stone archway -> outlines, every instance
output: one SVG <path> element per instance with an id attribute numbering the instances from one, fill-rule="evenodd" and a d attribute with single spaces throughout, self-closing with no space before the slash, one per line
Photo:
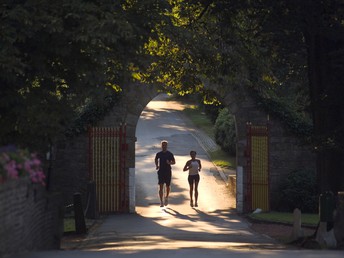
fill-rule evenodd
<path id="1" fill-rule="evenodd" d="M 248 188 L 245 181 L 245 176 L 247 172 L 247 158 L 245 154 L 247 146 L 247 134 L 246 127 L 248 122 L 258 125 L 265 125 L 269 122 L 270 138 L 269 148 L 270 150 L 269 164 L 270 170 L 270 179 L 269 177 L 271 197 L 270 200 L 272 209 L 277 206 L 278 199 L 274 197 L 278 195 L 280 182 L 292 171 L 297 169 L 308 168 L 314 164 L 314 154 L 310 151 L 309 146 L 305 146 L 303 142 L 292 134 L 281 122 L 258 108 L 255 102 L 249 95 L 243 86 L 243 88 L 233 90 L 228 87 L 225 93 L 216 91 L 222 88 L 215 85 L 207 85 L 207 87 L 213 90 L 223 97 L 221 100 L 225 106 L 229 108 L 235 117 L 237 141 L 237 150 L 236 154 L 237 164 L 237 174 L 242 173 L 243 182 L 242 183 L 243 193 L 242 197 L 237 195 L 237 210 L 244 213 L 246 202 L 245 191 Z M 132 157 L 135 157 L 135 137 L 136 125 L 142 111 L 148 103 L 158 94 L 154 87 L 144 86 L 141 85 L 137 86 L 133 85 L 128 92 L 128 103 L 136 103 L 135 107 L 132 106 L 127 108 L 127 117 L 125 121 L 131 133 L 130 142 L 131 147 L 129 147 Z M 129 160 L 130 168 L 135 166 L 134 160 Z"/>
<path id="2" fill-rule="evenodd" d="M 300 140 L 295 137 L 287 130 L 283 126 L 278 120 L 271 117 L 269 121 L 270 127 L 270 163 L 270 191 L 272 196 L 276 196 L 281 179 L 291 171 L 314 164 L 314 158 L 308 148 L 302 144 Z M 64 199 L 68 202 L 76 191 L 81 193 L 86 192 L 88 164 L 87 163 L 87 135 L 81 135 L 68 142 L 64 142 L 57 149 L 53 179 L 56 190 L 61 191 L 65 195 Z M 114 110 L 107 115 L 103 121 L 99 122 L 99 126 L 105 126 L 112 127 L 122 123 L 126 123 L 127 133 L 128 154 L 127 161 L 127 179 L 128 183 L 130 171 L 135 168 L 135 159 L 136 127 L 140 116 L 143 110 L 152 99 L 157 96 L 158 92 L 155 87 L 141 84 L 130 84 L 123 91 L 123 97 Z M 215 91 L 222 97 L 223 104 L 229 108 L 235 117 L 237 141 L 237 172 L 243 175 L 247 172 L 245 152 L 247 140 L 246 137 L 246 125 L 248 121 L 257 124 L 266 124 L 268 118 L 268 114 L 258 109 L 254 101 L 247 93 L 244 87 L 239 89 L 232 89 L 229 87 L 223 92 L 217 92 L 221 88 L 214 85 L 207 85 L 207 87 Z M 237 210 L 244 213 L 245 199 L 245 193 L 241 196 L 237 196 Z M 275 207 L 276 198 L 271 198 L 271 208 Z M 242 187 L 244 192 L 247 188 L 244 180 Z M 131 189 L 127 188 L 129 197 Z"/>

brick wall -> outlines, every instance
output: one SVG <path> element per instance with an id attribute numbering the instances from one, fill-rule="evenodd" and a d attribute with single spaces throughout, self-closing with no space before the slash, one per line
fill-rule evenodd
<path id="1" fill-rule="evenodd" d="M 315 172 L 316 170 L 315 154 L 312 150 L 310 145 L 308 145 L 299 138 L 293 135 L 287 130 L 285 128 L 281 122 L 272 120 L 270 123 L 270 142 L 269 146 L 270 152 L 270 186 L 271 206 L 273 209 L 279 206 L 279 197 L 278 199 L 281 184 L 285 179 L 289 173 L 295 170 L 307 170 Z"/>
<path id="2" fill-rule="evenodd" d="M 86 202 L 87 190 L 87 185 L 89 181 L 88 172 L 89 174 L 88 161 L 89 163 L 88 150 L 89 142 L 87 133 L 73 138 L 66 139 L 56 144 L 56 150 L 53 162 L 53 168 L 51 173 L 50 186 L 52 191 L 61 193 L 65 205 L 73 204 L 73 199 L 74 193 L 78 192 L 81 193 L 84 206 Z"/>
<path id="3" fill-rule="evenodd" d="M 61 208 L 60 196 L 45 192 L 45 188 L 41 185 L 33 184 L 26 178 L 22 178 L 17 180 L 10 180 L 0 185 L 0 216 L 1 220 L 0 229 L 0 258 L 7 254 L 13 254 L 30 250 L 58 249 L 60 246 L 60 242 L 63 232 L 63 213 Z"/>

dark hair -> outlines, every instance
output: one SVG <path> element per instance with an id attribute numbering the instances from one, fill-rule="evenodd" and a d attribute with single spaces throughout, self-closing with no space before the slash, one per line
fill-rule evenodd
<path id="1" fill-rule="evenodd" d="M 190 156 L 192 153 L 197 154 L 196 151 L 192 150 L 190 152 Z"/>

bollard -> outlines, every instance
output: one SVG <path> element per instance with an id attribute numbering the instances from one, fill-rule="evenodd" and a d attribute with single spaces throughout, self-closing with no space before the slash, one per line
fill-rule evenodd
<path id="1" fill-rule="evenodd" d="M 87 195 L 88 193 L 86 212 L 85 210 L 86 218 L 92 219 L 94 219 L 98 218 L 97 208 L 96 201 L 96 185 L 94 181 L 90 181 L 87 186 Z"/>
<path id="2" fill-rule="evenodd" d="M 333 228 L 334 224 L 334 220 L 335 202 L 334 194 L 331 192 L 324 192 L 326 193 L 321 194 L 319 198 L 319 214 L 320 220 L 319 225 L 316 236 L 316 240 L 320 245 L 321 246 L 325 248 L 336 248 L 337 244 L 337 241 L 335 237 Z"/>
<path id="3" fill-rule="evenodd" d="M 329 231 L 333 226 L 333 213 L 335 209 L 335 200 L 334 196 L 332 192 L 326 192 L 322 194 L 321 194 L 319 198 L 319 212 L 320 222 L 327 222 L 328 228 L 327 230 Z"/>
<path id="4" fill-rule="evenodd" d="M 85 234 L 87 230 L 86 231 L 86 226 L 84 214 L 82 206 L 81 194 L 79 193 L 75 193 L 74 196 L 74 209 L 75 223 L 76 233 L 79 234 Z"/>
<path id="5" fill-rule="evenodd" d="M 301 212 L 302 211 L 297 208 L 295 208 L 293 214 L 293 225 L 291 237 L 291 240 L 296 240 L 304 236 L 304 233 L 302 229 Z"/>

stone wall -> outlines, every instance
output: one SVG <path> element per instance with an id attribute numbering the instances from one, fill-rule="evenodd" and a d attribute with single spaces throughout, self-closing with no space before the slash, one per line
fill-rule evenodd
<path id="1" fill-rule="evenodd" d="M 73 203 L 73 195 L 77 192 L 81 193 L 84 206 L 86 202 L 87 185 L 89 181 L 88 156 L 88 134 L 85 133 L 81 135 L 73 138 L 67 138 L 61 141 L 56 144 L 56 150 L 54 154 L 53 167 L 51 174 L 51 179 L 50 186 L 52 191 L 61 193 L 64 205 L 69 205 Z"/>
<path id="2" fill-rule="evenodd" d="M 56 145 L 54 156 L 52 173 L 51 178 L 51 189 L 62 194 L 65 206 L 73 203 L 73 196 L 75 192 L 81 193 L 84 208 L 86 207 L 87 189 L 87 185 L 89 181 L 89 141 L 87 132 L 78 136 L 62 139 Z M 148 103 L 157 95 L 157 91 L 153 87 L 133 84 L 127 86 L 120 101 L 115 106 L 112 111 L 94 126 L 103 127 L 117 127 L 121 124 L 126 124 L 127 140 L 128 147 L 126 165 L 127 185 L 129 185 L 129 170 L 134 174 L 135 162 L 136 126 L 141 113 Z M 132 195 L 127 188 L 127 198 Z M 132 207 L 133 203 L 129 203 L 129 206 Z"/>
<path id="3" fill-rule="evenodd" d="M 316 168 L 315 153 L 312 152 L 311 146 L 308 145 L 285 128 L 279 121 L 271 120 L 269 123 L 270 132 L 269 145 L 269 149 L 270 157 L 269 155 L 270 169 L 270 204 L 272 209 L 277 208 L 278 204 L 279 189 L 280 185 L 290 172 L 297 170 L 309 170 L 315 172 Z"/>
<path id="4" fill-rule="evenodd" d="M 48 194 L 42 185 L 32 184 L 27 177 L 19 179 L 6 181 L 4 184 L 0 184 L 0 216 L 1 220 L 0 229 L 0 258 L 8 254 L 13 254 L 26 251 L 49 249 L 58 249 L 60 246 L 60 242 L 63 232 L 63 211 L 61 207 L 60 197 L 58 195 Z"/>
<path id="5" fill-rule="evenodd" d="M 279 120 L 269 116 L 269 114 L 257 108 L 255 101 L 242 89 L 237 89 L 226 94 L 222 101 L 235 116 L 237 143 L 236 155 L 237 167 L 240 171 L 242 180 L 243 196 L 237 196 L 237 201 L 244 203 L 237 203 L 238 211 L 243 212 L 249 211 L 249 206 L 246 200 L 249 188 L 247 184 L 247 158 L 245 154 L 247 147 L 247 132 L 246 128 L 248 122 L 254 125 L 269 125 L 269 139 L 270 189 L 270 207 L 274 209 L 279 200 L 278 199 L 279 187 L 283 179 L 292 171 L 298 169 L 308 169 L 315 170 L 315 156 L 311 151 L 310 146 L 305 145 L 301 140 L 290 132 Z M 237 174 L 237 179 L 239 178 Z"/>
<path id="6" fill-rule="evenodd" d="M 250 122 L 255 125 L 270 124 L 270 173 L 271 207 L 273 208 L 278 200 L 276 197 L 278 192 L 279 186 L 284 177 L 293 170 L 306 168 L 312 169 L 315 164 L 314 157 L 308 146 L 305 146 L 298 138 L 294 136 L 277 120 L 272 118 L 268 121 L 268 114 L 258 109 L 254 101 L 244 92 L 237 90 L 222 94 L 224 98 L 221 100 L 231 111 L 235 117 L 237 138 L 237 166 L 242 168 L 243 177 L 243 191 L 245 192 L 248 188 L 246 184 L 247 164 L 245 153 L 247 143 L 246 134 L 246 123 Z M 74 192 L 80 192 L 85 201 L 88 178 L 88 137 L 86 133 L 77 137 L 63 140 L 57 147 L 56 156 L 52 176 L 52 186 L 54 190 L 62 193 L 66 204 L 71 204 Z M 127 167 L 127 185 L 129 185 L 129 170 L 135 175 L 135 158 L 136 126 L 142 111 L 145 107 L 158 93 L 153 87 L 132 84 L 126 87 L 121 100 L 111 112 L 101 121 L 95 126 L 117 126 L 121 123 L 126 124 L 127 128 L 127 142 L 128 146 L 126 163 Z M 127 196 L 130 196 L 130 189 L 128 188 Z M 240 213 L 244 210 L 238 210 Z"/>

